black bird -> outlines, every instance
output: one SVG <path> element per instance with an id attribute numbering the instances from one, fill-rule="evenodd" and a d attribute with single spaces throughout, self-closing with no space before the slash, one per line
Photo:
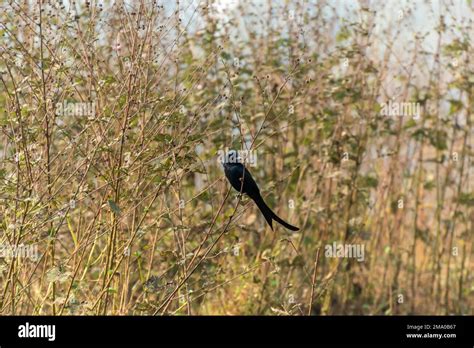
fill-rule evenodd
<path id="1" fill-rule="evenodd" d="M 299 228 L 291 225 L 276 215 L 267 205 L 264 201 L 261 195 L 258 187 L 251 174 L 240 161 L 236 151 L 231 149 L 227 154 L 222 162 L 226 176 L 233 188 L 239 192 L 247 194 L 256 204 L 264 216 L 271 229 L 273 230 L 272 221 L 275 220 L 286 228 L 293 231 L 298 231 Z"/>

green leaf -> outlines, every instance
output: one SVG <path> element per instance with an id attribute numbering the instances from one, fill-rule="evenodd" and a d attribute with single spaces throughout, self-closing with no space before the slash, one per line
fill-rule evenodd
<path id="1" fill-rule="evenodd" d="M 427 132 L 426 129 L 422 128 L 419 128 L 413 132 L 412 137 L 418 141 L 421 141 L 423 138 L 427 136 Z"/>
<path id="2" fill-rule="evenodd" d="M 123 95 L 119 97 L 118 102 L 119 108 L 122 109 L 126 103 L 127 101 L 127 96 Z"/>
<path id="3" fill-rule="evenodd" d="M 434 147 L 440 150 L 446 150 L 447 148 L 447 134 L 445 131 L 441 130 L 436 130 L 434 131 L 433 131 L 429 134 L 430 142 Z"/>
<path id="4" fill-rule="evenodd" d="M 407 129 L 417 126 L 417 123 L 414 119 L 410 119 L 405 123 L 404 128 L 405 129 Z"/>
<path id="5" fill-rule="evenodd" d="M 450 99 L 449 101 L 450 105 L 450 109 L 449 113 L 450 115 L 454 114 L 458 112 L 463 108 L 463 104 L 462 102 L 458 100 Z"/>
<path id="6" fill-rule="evenodd" d="M 159 133 L 161 134 L 157 134 L 154 138 L 156 141 L 161 142 L 168 142 L 173 138 L 169 135 L 167 134 L 163 134 Z"/>
<path id="7" fill-rule="evenodd" d="M 232 56 L 228 53 L 224 51 L 221 52 L 221 57 L 225 60 L 229 60 L 231 57 Z"/>
<path id="8" fill-rule="evenodd" d="M 378 179 L 375 177 L 368 175 L 360 178 L 360 186 L 366 188 L 376 188 L 378 185 Z"/>
<path id="9" fill-rule="evenodd" d="M 336 37 L 336 40 L 338 43 L 344 41 L 350 37 L 350 32 L 347 27 L 343 27 L 338 33 Z"/>
<path id="10" fill-rule="evenodd" d="M 458 199 L 458 202 L 463 205 L 466 205 L 471 207 L 474 206 L 474 192 L 470 192 L 472 193 L 461 193 Z"/>
<path id="11" fill-rule="evenodd" d="M 427 181 L 424 185 L 424 188 L 427 190 L 432 190 L 436 186 L 433 180 L 429 180 L 431 181 Z"/>
<path id="12" fill-rule="evenodd" d="M 337 101 L 341 101 L 345 98 L 347 94 L 346 90 L 342 89 L 338 89 L 340 90 L 337 90 L 332 94 L 333 98 L 337 100 Z"/>
<path id="13" fill-rule="evenodd" d="M 301 265 L 301 267 L 305 265 L 305 263 L 303 257 L 301 255 L 297 255 L 293 260 L 291 264 L 293 266 L 300 267 Z"/>

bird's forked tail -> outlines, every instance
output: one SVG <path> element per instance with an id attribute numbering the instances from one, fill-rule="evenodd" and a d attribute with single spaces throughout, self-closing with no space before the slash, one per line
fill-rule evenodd
<path id="1" fill-rule="evenodd" d="M 273 231 L 272 220 L 275 220 L 286 228 L 292 231 L 297 231 L 300 229 L 299 228 L 289 224 L 282 219 L 273 212 L 267 205 L 263 199 L 260 194 L 256 197 L 252 197 L 253 199 L 264 216 L 267 222 L 270 226 Z"/>

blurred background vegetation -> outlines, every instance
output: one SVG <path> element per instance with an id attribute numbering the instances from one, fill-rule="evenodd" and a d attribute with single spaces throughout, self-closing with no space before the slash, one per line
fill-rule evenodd
<path id="1" fill-rule="evenodd" d="M 437 314 L 474 314 L 474 217 L 473 164 L 474 62 L 473 32 L 474 6 L 471 1 L 266 1 L 232 0 L 167 2 L 153 1 L 2 1 L 0 8 L 0 244 L 5 248 L 29 247 L 38 249 L 39 258 L 0 257 L 0 314 L 117 314 L 232 315 Z M 244 196 L 240 202 L 224 177 L 217 153 L 228 148 L 251 150 L 257 157 L 256 167 L 249 167 L 269 205 L 283 218 L 302 229 L 292 234 L 278 226 L 272 233 L 254 204 Z M 334 242 L 365 246 L 365 260 L 326 257 L 325 246 Z M 388 103 L 415 103 L 420 109 L 419 117 L 382 115 L 381 108 Z"/>

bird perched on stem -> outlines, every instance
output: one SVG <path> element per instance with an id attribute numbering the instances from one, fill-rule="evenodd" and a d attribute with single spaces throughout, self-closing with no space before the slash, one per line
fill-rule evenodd
<path id="1" fill-rule="evenodd" d="M 242 194 L 247 194 L 256 204 L 264 216 L 272 231 L 273 229 L 272 221 L 274 220 L 282 225 L 286 228 L 292 231 L 298 231 L 299 228 L 289 224 L 278 216 L 270 209 L 261 196 L 258 186 L 249 171 L 245 167 L 240 158 L 235 150 L 230 150 L 223 159 L 222 162 L 226 176 L 233 188 Z"/>

